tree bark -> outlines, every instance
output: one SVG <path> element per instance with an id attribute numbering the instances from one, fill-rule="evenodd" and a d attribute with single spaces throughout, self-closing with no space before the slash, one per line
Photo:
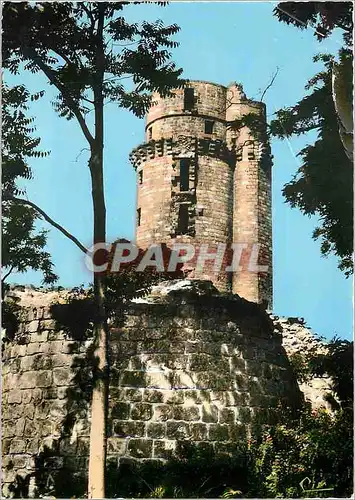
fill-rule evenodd
<path id="1" fill-rule="evenodd" d="M 89 463 L 88 498 L 105 498 L 105 474 L 107 439 L 108 382 L 109 378 L 108 339 L 109 335 L 105 307 L 105 277 L 94 272 L 94 298 L 97 314 L 94 324 L 94 335 L 95 349 L 93 363 L 93 386 L 91 416 Z M 96 68 L 94 85 L 95 131 L 94 143 L 91 147 L 91 156 L 89 164 L 91 176 L 94 223 L 94 243 L 106 242 L 106 213 L 104 193 L 103 170 L 103 153 L 104 135 L 103 112 L 103 86 L 105 57 L 104 56 L 104 41 L 103 37 L 105 10 L 105 3 L 98 3 L 96 62 Z"/>

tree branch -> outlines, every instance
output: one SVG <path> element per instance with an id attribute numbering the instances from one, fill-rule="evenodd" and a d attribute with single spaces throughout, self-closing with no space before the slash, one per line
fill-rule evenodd
<path id="1" fill-rule="evenodd" d="M 11 273 L 14 269 L 15 266 L 13 264 L 10 268 L 10 269 L 4 276 L 1 281 L 3 283 L 4 283 L 6 279 Z"/>
<path id="2" fill-rule="evenodd" d="M 267 86 L 263 92 L 261 96 L 260 102 L 262 102 L 265 95 L 267 91 L 273 84 L 279 71 L 279 66 L 278 68 L 277 66 L 276 71 L 272 77 L 271 81 L 270 82 Z"/>
<path id="3" fill-rule="evenodd" d="M 65 87 L 58 79 L 55 73 L 51 68 L 46 65 L 40 56 L 31 48 L 27 48 L 23 51 L 27 53 L 29 58 L 33 60 L 44 73 L 48 78 L 52 84 L 56 86 L 61 93 L 68 106 L 76 117 L 79 124 L 85 137 L 90 145 L 90 146 L 94 144 L 94 139 L 88 128 L 84 118 L 79 110 L 77 105 L 73 99 L 70 95 Z"/>
<path id="4" fill-rule="evenodd" d="M 65 235 L 69 239 L 76 244 L 79 249 L 86 254 L 88 250 L 79 240 L 51 218 L 39 207 L 34 203 L 28 200 L 23 199 L 10 195 L 4 194 L 2 199 L 6 201 L 13 201 L 21 204 L 30 206 L 38 212 L 46 221 Z"/>

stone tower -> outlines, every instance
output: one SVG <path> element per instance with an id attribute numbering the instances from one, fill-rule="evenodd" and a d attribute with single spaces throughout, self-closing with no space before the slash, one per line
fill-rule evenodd
<path id="1" fill-rule="evenodd" d="M 137 172 L 137 207 L 136 242 L 139 247 L 145 248 L 154 243 L 193 243 L 197 252 L 216 253 L 219 244 L 239 244 L 243 248 L 239 267 L 233 272 L 226 271 L 227 261 L 225 256 L 220 270 L 213 260 L 205 260 L 205 265 L 199 267 L 197 257 L 185 266 L 192 278 L 210 279 L 220 290 L 233 292 L 251 301 L 267 303 L 270 309 L 272 301 L 272 238 L 271 215 L 271 157 L 268 144 L 256 139 L 246 126 L 233 131 L 228 125 L 232 121 L 254 112 L 265 121 L 266 111 L 264 103 L 248 100 L 239 84 L 233 84 L 227 87 L 208 82 L 190 81 L 186 88 L 174 90 L 172 98 L 161 98 L 158 94 L 153 94 L 153 104 L 146 117 L 146 141 L 131 152 L 130 159 Z M 263 267 L 258 269 L 253 263 Z"/>

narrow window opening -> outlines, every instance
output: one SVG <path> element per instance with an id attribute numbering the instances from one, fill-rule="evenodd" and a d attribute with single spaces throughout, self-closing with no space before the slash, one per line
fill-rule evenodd
<path id="1" fill-rule="evenodd" d="M 214 125 L 214 121 L 208 120 L 206 120 L 205 123 L 205 134 L 212 134 L 213 132 Z"/>
<path id="2" fill-rule="evenodd" d="M 137 226 L 140 226 L 141 224 L 141 208 L 138 208 L 137 211 Z"/>
<path id="3" fill-rule="evenodd" d="M 181 234 L 180 235 L 189 233 L 188 232 L 189 220 L 188 205 L 186 204 L 181 204 L 179 207 L 178 221 L 177 234 Z"/>
<path id="4" fill-rule="evenodd" d="M 192 88 L 185 88 L 184 91 L 184 110 L 192 110 L 194 107 L 195 102 L 194 97 L 194 89 Z"/>
<path id="5" fill-rule="evenodd" d="M 189 189 L 189 179 L 190 161 L 187 159 L 181 159 L 180 162 L 180 191 L 188 191 Z"/>
<path id="6" fill-rule="evenodd" d="M 140 170 L 138 173 L 138 178 L 140 186 L 143 182 L 143 170 Z"/>
<path id="7" fill-rule="evenodd" d="M 148 140 L 152 140 L 152 128 L 151 126 L 148 130 Z"/>

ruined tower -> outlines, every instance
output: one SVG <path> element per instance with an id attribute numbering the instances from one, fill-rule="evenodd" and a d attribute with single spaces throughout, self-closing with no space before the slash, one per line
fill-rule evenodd
<path id="1" fill-rule="evenodd" d="M 264 103 L 248 100 L 239 84 L 233 84 L 227 87 L 208 82 L 190 81 L 186 88 L 174 90 L 172 97 L 162 98 L 158 94 L 153 94 L 153 103 L 146 117 L 146 141 L 131 152 L 130 159 L 137 172 L 137 205 L 136 242 L 139 247 L 145 248 L 154 243 L 193 243 L 198 252 L 215 253 L 219 244 L 238 244 L 242 252 L 239 268 L 232 272 L 226 272 L 228 251 L 219 270 L 212 259 L 199 266 L 196 256 L 187 266 L 190 277 L 212 280 L 216 287 L 224 291 L 231 291 L 253 302 L 266 302 L 271 308 L 272 298 L 272 239 L 271 216 L 271 157 L 268 144 L 253 133 L 245 124 L 233 129 L 229 124 L 247 115 L 256 114 L 265 122 L 266 111 Z"/>

